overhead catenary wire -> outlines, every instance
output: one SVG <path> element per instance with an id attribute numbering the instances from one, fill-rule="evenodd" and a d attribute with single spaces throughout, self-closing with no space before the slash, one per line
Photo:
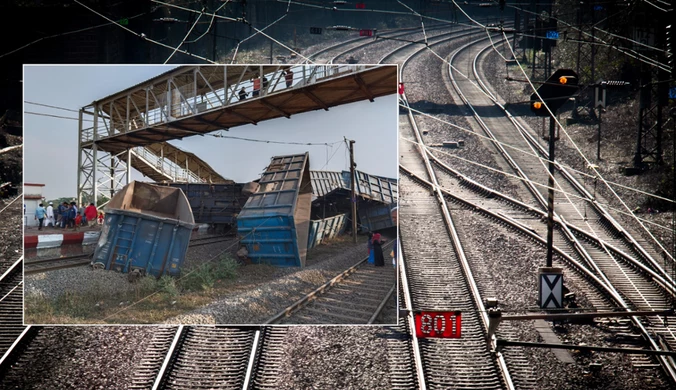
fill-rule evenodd
<path id="1" fill-rule="evenodd" d="M 73 120 L 77 121 L 81 119 L 78 118 L 70 117 L 56 115 L 43 113 L 24 111 L 24 114 L 35 115 L 39 116 L 52 117 L 62 119 L 66 119 Z M 83 121 L 92 122 L 94 121 L 90 119 L 82 119 Z"/>
<path id="2" fill-rule="evenodd" d="M 400 15 L 417 16 L 416 14 L 409 12 L 374 9 L 339 8 L 336 8 L 293 1 L 290 1 L 291 4 L 308 7 L 329 10 L 336 12 L 361 12 L 378 13 Z M 419 14 L 421 18 L 433 21 L 441 22 L 446 24 L 457 25 L 466 27 L 479 29 L 474 24 L 462 23 L 451 20 L 433 17 L 427 15 Z M 286 3 L 288 0 L 278 0 L 276 1 Z"/>
<path id="3" fill-rule="evenodd" d="M 217 63 L 204 57 L 190 53 L 184 50 L 181 50 L 153 39 L 143 34 L 138 33 L 112 20 L 104 15 L 93 9 L 83 4 L 77 0 L 73 1 L 78 4 L 99 16 L 140 38 L 141 38 L 151 43 L 173 50 L 177 49 L 176 51 L 189 56 L 211 63 L 215 64 Z"/>
<path id="4" fill-rule="evenodd" d="M 206 134 L 218 138 L 235 139 L 245 141 L 264 143 L 295 145 L 312 146 L 330 146 L 338 144 L 343 142 L 342 140 L 333 142 L 318 143 L 304 142 L 282 141 L 263 140 L 247 138 L 243 137 L 229 136 L 221 134 Z"/>
<path id="5" fill-rule="evenodd" d="M 202 10 L 197 18 L 185 36 L 181 42 L 174 50 L 164 62 L 164 64 L 167 64 L 168 62 L 173 56 L 180 48 L 185 42 L 187 38 L 188 38 L 199 21 L 204 14 L 204 8 L 202 8 Z"/>
<path id="6" fill-rule="evenodd" d="M 263 28 L 263 30 L 257 28 L 247 21 L 242 19 L 235 19 L 215 14 L 202 11 L 199 11 L 192 9 L 180 7 L 182 9 L 189 12 L 198 13 L 202 15 L 212 16 L 218 18 L 232 21 L 236 21 L 243 22 L 249 25 L 252 29 L 256 30 L 256 33 L 264 36 L 280 46 L 299 56 L 309 63 L 315 63 L 311 61 L 311 60 L 269 35 L 264 32 L 263 31 L 286 16 L 286 13 L 278 19 L 267 26 Z M 152 0 L 152 1 L 163 4 L 165 4 L 157 0 Z M 244 40 L 252 38 L 250 36 Z M 241 43 L 243 42 L 239 42 L 237 48 Z M 233 64 L 235 59 L 233 58 Z"/>
<path id="7" fill-rule="evenodd" d="M 432 115 L 413 108 L 409 108 L 402 104 L 400 106 L 408 109 L 415 114 L 421 115 L 444 124 L 486 140 L 490 142 L 494 143 L 513 150 L 528 156 L 533 157 L 545 162 L 549 161 L 547 158 L 541 157 L 529 151 L 517 147 L 511 144 L 496 140 L 493 139 L 487 136 L 447 121 Z M 647 196 L 657 199 L 672 203 L 676 203 L 672 200 L 667 198 L 618 183 L 609 181 L 609 182 L 615 186 Z M 597 176 L 575 169 L 567 165 L 564 165 L 555 160 L 554 165 L 561 169 L 565 168 L 581 175 L 591 178 L 597 178 Z"/>
<path id="8" fill-rule="evenodd" d="M 418 143 L 416 140 L 405 138 L 400 138 L 405 141 L 414 144 L 423 148 L 432 155 L 441 154 L 467 163 L 499 174 L 511 178 L 540 187 L 544 189 L 550 189 L 547 184 L 543 184 L 536 181 L 503 171 L 478 162 L 455 155 L 441 150 L 433 149 L 426 145 Z M 575 198 L 579 200 L 589 201 L 590 200 L 578 194 L 568 192 L 562 189 L 554 187 L 552 191 Z M 605 206 L 609 209 L 625 215 L 634 214 L 632 213 L 628 213 L 622 210 L 614 208 L 610 204 L 598 202 L 600 204 Z M 671 227 L 666 226 L 644 219 L 640 219 L 643 221 L 659 228 L 671 231 Z"/>
<path id="9" fill-rule="evenodd" d="M 185 41 L 185 43 L 195 43 L 198 41 L 203 37 L 211 30 L 215 17 L 216 14 L 224 7 L 228 4 L 230 0 L 226 0 L 221 6 L 214 11 L 210 22 L 208 27 L 202 35 L 201 35 L 195 39 L 190 41 Z"/>
<path id="10" fill-rule="evenodd" d="M 10 55 L 26 48 L 42 41 L 58 37 L 87 31 L 119 23 L 112 21 L 110 22 L 92 26 L 78 29 L 66 32 L 51 35 L 39 38 L 15 49 L 3 54 L 0 54 L 0 58 Z M 135 15 L 128 18 L 129 20 L 137 18 L 146 14 L 147 13 L 140 13 L 142 14 Z"/>
<path id="11" fill-rule="evenodd" d="M 630 49 L 625 50 L 615 45 L 609 43 L 597 36 L 587 32 L 565 21 L 553 16 L 549 16 L 550 18 L 558 21 L 570 28 L 592 38 L 594 40 L 600 41 L 603 46 L 611 48 L 621 53 L 645 63 L 658 67 L 663 70 L 669 71 L 667 64 L 663 64 L 649 57 Z M 653 46 L 647 45 L 627 37 L 622 37 L 622 39 L 626 40 L 638 45 L 647 47 L 656 50 L 662 50 Z M 507 5 L 510 7 L 519 11 L 538 16 L 535 12 L 519 7 L 512 5 Z M 603 33 L 610 33 L 594 26 L 592 28 Z M 586 43 L 590 43 L 594 44 L 594 42 L 584 42 Z M 576 40 L 570 39 L 573 43 Z"/>
<path id="12" fill-rule="evenodd" d="M 584 158 L 587 164 L 593 171 L 604 183 L 621 203 L 632 217 L 639 222 L 641 226 L 661 249 L 665 255 L 671 257 L 673 260 L 673 255 L 669 254 L 665 248 L 632 212 L 630 208 L 626 204 L 610 186 L 609 184 L 600 174 L 583 154 L 577 145 L 573 142 L 571 137 L 556 118 L 554 119 L 574 145 L 576 149 Z M 451 68 L 457 71 L 482 93 L 497 104 L 494 98 L 489 95 L 468 77 L 429 47 L 427 47 L 428 50 Z M 521 71 L 525 76 L 532 88 L 538 96 L 541 100 L 542 98 L 537 92 L 531 81 L 525 73 L 520 63 L 516 60 Z M 502 34 L 514 58 L 516 59 L 516 55 L 513 50 L 503 29 Z M 545 107 L 552 116 L 553 114 L 549 108 L 545 103 Z M 463 13 L 465 12 L 459 7 Z M 475 22 L 482 26 L 479 22 Z M 579 214 L 581 212 L 576 209 Z"/>
<path id="13" fill-rule="evenodd" d="M 57 106 L 40 103 L 28 101 L 24 101 L 24 103 L 36 105 L 46 107 L 62 110 L 78 113 L 79 113 L 79 110 L 73 109 Z"/>
<path id="14" fill-rule="evenodd" d="M 610 185 L 584 154 L 565 128 L 558 120 L 546 103 L 543 103 L 543 107 L 548 111 L 550 115 L 566 136 L 580 156 L 582 157 L 587 165 L 606 186 L 621 204 L 627 210 L 658 246 L 663 251 L 664 255 L 670 257 L 673 261 L 674 257 L 652 233 L 631 211 L 629 207 Z M 543 99 L 542 98 L 526 73 L 521 66 L 511 45 L 503 31 L 503 34 L 505 41 L 516 61 L 518 66 L 528 82 L 531 88 L 539 99 Z"/>
<path id="15" fill-rule="evenodd" d="M 620 202 L 627 211 L 639 224 L 659 247 L 663 252 L 665 256 L 669 256 L 673 260 L 673 254 L 670 254 L 659 241 L 640 220 L 634 215 L 632 211 L 610 185 L 584 155 L 579 147 L 558 120 L 554 117 L 552 112 L 545 102 L 544 106 L 564 133 L 572 143 L 577 151 L 583 158 L 592 171 L 597 175 L 611 192 Z M 497 104 L 494 98 L 489 95 L 468 77 L 429 47 L 427 47 L 428 50 L 451 68 L 455 70 L 465 78 L 476 88 L 482 93 Z M 540 100 L 543 100 L 537 91 L 532 82 L 525 72 L 516 58 L 516 54 L 513 49 L 503 29 L 502 34 L 504 39 L 507 44 L 509 49 L 519 68 L 526 78 L 531 87 Z M 473 21 L 480 26 L 484 26 L 475 21 Z M 464 13 L 461 7 L 457 7 Z"/>

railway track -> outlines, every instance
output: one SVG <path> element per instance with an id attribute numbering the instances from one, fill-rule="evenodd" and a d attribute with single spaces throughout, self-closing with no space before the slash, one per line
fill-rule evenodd
<path id="1" fill-rule="evenodd" d="M 150 379 L 140 379 L 135 388 L 149 388 L 148 383 L 174 387 L 192 378 L 199 377 L 195 385 L 208 387 L 261 388 L 273 388 L 278 373 L 274 371 L 274 361 L 284 356 L 279 346 L 286 332 L 284 328 L 268 327 L 261 331 L 252 330 L 206 331 L 200 334 L 193 334 L 189 350 L 181 349 L 187 336 L 186 329 L 168 328 L 168 333 L 161 337 L 159 331 L 156 336 L 165 349 L 158 348 L 157 354 L 162 357 L 156 375 L 150 375 Z M 472 302 L 468 302 L 468 287 L 443 286 L 444 278 L 460 279 L 463 271 L 460 267 L 445 271 L 438 281 L 432 273 L 435 267 L 426 275 L 423 266 L 439 264 L 433 262 L 433 257 L 450 258 L 453 239 L 425 247 L 425 240 L 432 232 L 446 238 L 449 234 L 444 227 L 446 215 L 440 214 L 439 209 L 448 208 L 440 198 L 448 201 L 451 195 L 438 187 L 448 187 L 444 181 L 449 174 L 440 173 L 439 166 L 430 156 L 427 164 L 438 168 L 433 171 L 424 167 L 421 154 L 416 161 L 416 150 L 403 141 L 400 149 L 409 148 L 407 158 L 416 165 L 410 165 L 411 171 L 402 170 L 402 186 L 407 194 L 406 204 L 399 207 L 418 221 L 433 221 L 442 229 L 417 234 L 409 223 L 404 238 L 404 254 L 407 264 L 402 277 L 407 282 L 411 280 L 414 291 L 403 295 L 410 302 L 409 310 L 413 310 L 428 301 L 444 303 L 455 294 L 465 293 L 465 300 L 460 302 L 473 309 Z M 487 373 L 481 377 L 468 379 L 475 371 L 463 371 L 470 360 L 457 360 L 453 354 L 450 359 L 454 363 L 454 370 L 447 377 L 441 372 L 448 367 L 434 367 L 440 361 L 447 363 L 443 355 L 445 350 L 462 349 L 457 340 L 453 342 L 418 340 L 413 336 L 402 350 L 401 366 L 414 370 L 414 363 L 422 369 L 412 380 L 407 370 L 401 377 L 406 379 L 399 383 L 399 388 L 442 387 L 461 384 L 470 387 L 474 385 L 492 388 L 505 386 L 498 371 Z M 471 326 L 478 335 L 471 342 L 486 350 L 485 341 L 481 339 L 481 320 L 476 318 Z M 505 224 L 513 224 L 513 229 L 530 227 L 531 235 L 539 229 L 524 225 L 523 219 L 505 218 Z M 410 333 L 411 325 L 408 317 L 397 328 L 402 334 Z M 213 357 L 212 353 L 232 354 L 232 360 L 219 366 L 220 356 Z M 500 366 L 489 357 L 479 361 L 479 365 L 489 361 L 488 368 Z M 506 208 L 503 201 L 502 206 L 504 211 L 512 210 L 510 215 L 516 215 L 512 204 Z M 474 193 L 474 199 L 494 200 L 496 198 L 486 198 Z M 534 221 L 538 219 L 534 211 L 528 213 Z M 148 362 L 147 367 L 158 366 L 157 361 Z M 438 290 L 447 295 L 442 301 L 439 297 Z M 205 346 L 208 341 L 214 342 L 209 351 Z M 407 263 L 423 261 L 422 265 L 414 266 Z M 170 349 L 175 352 L 170 355 L 160 353 Z M 461 376 L 462 380 L 454 381 L 453 375 Z M 231 366 L 238 367 L 238 372 L 230 371 Z M 428 297 L 425 292 L 438 292 Z M 218 376 L 220 371 L 231 375 Z M 432 175 L 437 177 L 437 183 L 433 183 Z M 174 380 L 173 384 L 167 385 L 167 380 Z M 510 357 L 506 351 L 505 356 L 508 362 Z M 407 271 L 414 271 L 409 278 Z M 432 201 L 429 193 L 434 193 Z M 162 376 L 157 382 L 161 370 Z"/>
<path id="2" fill-rule="evenodd" d="M 0 276 L 0 379 L 20 353 L 21 349 L 24 345 L 21 340 L 28 340 L 23 338 L 26 333 L 26 328 L 23 324 L 23 277 L 22 273 L 23 261 L 23 255 L 16 261 Z"/>
<path id="3" fill-rule="evenodd" d="M 77 255 L 55 258 L 40 259 L 25 261 L 24 268 L 24 272 L 26 275 L 62 269 L 84 266 L 90 265 L 92 253 L 86 253 Z M 234 237 L 206 237 L 191 239 L 190 243 L 190 247 L 209 245 L 223 242 L 232 241 Z"/>
<path id="4" fill-rule="evenodd" d="M 392 295 L 396 290 L 396 270 L 388 264 L 381 268 L 376 268 L 367 262 L 367 257 L 308 294 L 266 321 L 265 324 L 373 324 Z M 391 250 L 392 242 L 383 246 L 383 253 Z"/>
<path id="5" fill-rule="evenodd" d="M 204 326 L 196 327 L 162 327 L 156 332 L 141 364 L 134 373 L 130 389 L 196 389 L 201 388 L 242 389 L 251 376 L 249 367 L 259 344 L 260 332 L 255 330 Z"/>
<path id="6" fill-rule="evenodd" d="M 487 337 L 488 321 L 481 297 L 447 204 L 427 155 L 423 150 L 404 142 L 402 138 L 416 139 L 422 144 L 422 134 L 414 122 L 400 121 L 400 165 L 429 181 L 436 189 L 422 188 L 408 176 L 401 176 L 400 225 L 402 243 L 406 284 L 409 296 L 405 298 L 410 310 L 461 311 L 463 315 L 463 339 L 416 339 L 414 330 L 410 328 L 413 321 L 411 312 L 406 319 L 414 346 L 414 354 L 419 355 L 418 378 L 420 387 L 441 388 L 453 387 L 472 388 L 514 388 L 510 372 L 501 353 L 492 353 Z M 383 58 L 382 63 L 395 56 L 404 56 L 400 70 L 400 79 L 412 79 L 406 72 L 406 66 L 427 48 L 412 50 L 400 50 Z M 440 41 L 429 46 L 433 48 L 446 42 Z M 405 93 L 401 99 L 406 105 L 407 99 Z"/>
<path id="7" fill-rule="evenodd" d="M 24 265 L 24 274 L 28 275 L 33 274 L 61 269 L 84 266 L 89 265 L 91 261 L 91 253 L 83 254 L 57 258 L 39 259 L 26 261 Z"/>
<path id="8" fill-rule="evenodd" d="M 589 270 L 603 281 L 605 292 L 618 307 L 624 310 L 660 310 L 669 307 L 672 294 L 671 279 L 650 261 L 649 250 L 643 250 L 630 236 L 617 230 L 613 233 L 612 217 L 595 203 L 576 181 L 571 173 L 560 168 L 556 175 L 559 186 L 567 193 L 580 193 L 575 199 L 559 197 L 556 207 L 559 231 L 554 243 L 572 249 L 572 253 L 582 259 Z M 523 150 L 531 150 L 533 154 L 546 157 L 542 148 L 531 134 L 526 133 L 526 129 L 511 117 L 491 114 L 489 105 L 498 110 L 504 109 L 499 105 L 493 105 L 494 98 L 482 83 L 483 91 L 479 90 L 465 77 L 459 77 L 457 71 L 449 69 L 452 84 L 456 92 L 473 113 L 480 128 L 489 137 L 503 144 L 514 145 Z M 509 150 L 496 143 L 496 148 L 518 175 L 528 180 L 543 184 L 547 182 L 547 173 L 542 160 L 530 155 Z M 640 332 L 653 350 L 664 350 L 660 344 L 667 343 L 672 351 L 674 347 L 674 332 L 667 326 L 669 319 L 655 316 L 646 318 L 631 317 L 631 322 Z M 450 63 L 456 62 L 462 64 L 472 60 L 473 65 L 473 77 L 480 82 L 477 66 L 478 58 L 492 47 L 474 44 L 465 46 L 451 57 Z M 536 208 L 545 208 L 543 191 L 547 188 L 542 186 L 538 188 L 525 181 Z M 662 357 L 660 361 L 667 375 L 674 380 L 673 360 Z M 590 208 L 597 213 L 596 218 L 582 217 L 579 209 Z M 534 224 L 533 229 L 542 236 L 547 229 L 543 224 Z M 634 357 L 638 365 L 644 364 L 646 357 Z M 572 232 L 573 228 L 585 240 L 579 240 Z M 482 108 L 482 116 L 478 115 L 474 107 Z M 628 253 L 633 253 L 639 259 L 632 259 Z"/>

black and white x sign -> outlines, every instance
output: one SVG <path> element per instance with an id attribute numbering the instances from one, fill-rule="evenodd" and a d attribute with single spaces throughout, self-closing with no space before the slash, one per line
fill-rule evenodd
<path id="1" fill-rule="evenodd" d="M 562 302 L 563 296 L 562 297 L 563 275 L 559 273 L 555 274 L 548 274 L 540 273 L 540 308 L 547 309 L 562 308 Z"/>

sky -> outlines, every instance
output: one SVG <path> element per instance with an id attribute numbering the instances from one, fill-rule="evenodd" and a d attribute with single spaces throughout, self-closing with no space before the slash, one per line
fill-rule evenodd
<path id="1" fill-rule="evenodd" d="M 158 65 L 147 66 L 131 65 L 98 66 L 76 65 L 56 66 L 52 65 L 25 65 L 24 70 L 24 182 L 44 184 L 43 194 L 47 200 L 77 196 L 78 129 L 77 110 L 97 100 L 146 80 L 175 67 Z M 377 98 L 372 103 L 367 100 L 321 110 L 261 122 L 256 125 L 246 125 L 232 128 L 227 132 L 217 132 L 225 135 L 263 140 L 321 143 L 341 142 L 345 137 L 355 140 L 355 158 L 357 169 L 370 174 L 397 178 L 397 96 L 394 94 Z M 258 179 L 273 156 L 310 152 L 310 170 L 349 170 L 349 156 L 344 141 L 332 146 L 282 145 L 200 136 L 194 136 L 169 142 L 174 146 L 197 155 L 224 177 L 242 183 Z M 131 180 L 152 181 L 133 169 Z M 34 103 L 64 108 L 72 111 L 42 106 Z M 43 114 L 70 118 L 59 118 Z"/>

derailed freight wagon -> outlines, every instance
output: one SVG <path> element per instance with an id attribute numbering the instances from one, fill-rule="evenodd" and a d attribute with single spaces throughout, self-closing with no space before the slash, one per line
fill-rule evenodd
<path id="1" fill-rule="evenodd" d="M 116 271 L 129 274 L 131 279 L 145 275 L 161 276 L 166 275 L 176 276 L 180 274 L 182 264 L 185 258 L 194 224 L 193 216 L 185 194 L 180 189 L 139 182 L 131 182 L 114 195 L 105 208 L 105 218 L 100 237 L 91 263 L 93 267 Z"/>
<path id="2" fill-rule="evenodd" d="M 307 252 L 312 192 L 309 169 L 309 153 L 304 154 L 272 157 L 271 161 L 259 182 L 258 191 L 250 196 L 237 219 L 238 234 L 240 238 L 240 243 L 246 246 L 249 258 L 254 262 L 282 266 L 304 266 Z"/>
<path id="3" fill-rule="evenodd" d="M 373 175 L 360 171 L 356 171 L 355 190 L 357 197 L 358 221 L 358 230 L 362 232 L 376 231 L 396 226 L 389 211 L 396 206 L 398 199 L 398 188 L 397 179 Z M 336 172 L 328 171 L 311 171 L 312 184 L 314 194 L 312 220 L 320 220 L 350 211 L 351 207 L 350 201 L 351 193 L 351 175 L 349 171 Z"/>
<path id="4" fill-rule="evenodd" d="M 246 183 L 233 183 L 220 184 L 198 183 L 180 183 L 172 182 L 169 186 L 181 189 L 188 199 L 196 225 L 197 224 L 209 224 L 208 233 L 227 233 L 236 227 L 236 223 L 237 217 L 241 211 L 249 196 L 257 190 L 258 184 L 254 182 Z"/>
<path id="5" fill-rule="evenodd" d="M 310 223 L 308 245 L 308 250 L 320 244 L 325 240 L 333 238 L 344 233 L 349 219 L 349 213 L 344 213 L 323 219 L 311 220 Z"/>

